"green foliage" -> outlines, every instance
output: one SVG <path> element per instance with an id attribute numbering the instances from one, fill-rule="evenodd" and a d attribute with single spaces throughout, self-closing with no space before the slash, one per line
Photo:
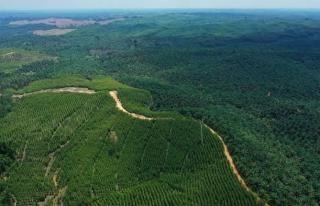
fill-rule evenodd
<path id="1" fill-rule="evenodd" d="M 46 56 L 36 52 L 28 51 L 20 49 L 0 49 L 0 72 L 2 72 L 9 73 L 21 68 L 24 65 L 31 64 L 29 63 L 45 60 L 50 58 Z"/>
<path id="2" fill-rule="evenodd" d="M 0 118 L 5 116 L 7 113 L 11 111 L 12 105 L 12 100 L 10 96 L 8 95 L 0 95 Z"/>
<path id="3" fill-rule="evenodd" d="M 56 78 L 50 79 L 46 79 L 33 82 L 29 85 L 21 90 L 20 93 L 27 93 L 41 90 L 42 89 L 48 89 L 66 87 L 70 87 L 74 86 L 83 87 L 89 88 L 98 91 L 107 90 L 111 90 L 125 88 L 129 88 L 129 86 L 127 86 L 116 81 L 109 77 L 101 77 L 93 79 L 94 80 L 85 79 L 80 76 L 61 76 Z"/>
<path id="4" fill-rule="evenodd" d="M 15 159 L 15 152 L 9 147 L 5 144 L 4 143 L 0 143 L 0 175 L 4 175 L 3 174 L 7 169 L 13 162 Z"/>
<path id="5" fill-rule="evenodd" d="M 171 11 L 132 13 L 121 14 L 129 17 L 124 21 L 106 26 L 94 26 L 84 27 L 66 36 L 44 38 L 32 36 L 29 31 L 48 26 L 30 26 L 13 28 L 6 26 L 10 18 L 0 18 L 0 48 L 20 48 L 27 51 L 38 51 L 49 56 L 59 56 L 59 62 L 45 61 L 31 63 L 9 73 L 0 72 L 0 89 L 13 88 L 20 92 L 74 85 L 92 88 L 105 94 L 107 90 L 117 88 L 124 105 L 128 110 L 150 116 L 161 116 L 168 117 L 168 113 L 154 113 L 149 110 L 168 110 L 182 113 L 205 122 L 222 134 L 230 149 L 240 172 L 255 191 L 272 205 L 307 205 L 318 206 L 320 201 L 319 168 L 319 106 L 320 24 L 320 17 L 317 11 Z M 100 205 L 121 203 L 126 204 L 134 200 L 138 205 L 149 204 L 142 197 L 147 191 L 151 198 L 159 197 L 158 201 L 153 204 L 166 205 L 185 204 L 184 195 L 196 192 L 199 198 L 194 198 L 195 204 L 208 205 L 216 205 L 216 193 L 199 180 L 208 181 L 206 173 L 218 174 L 208 169 L 192 172 L 189 183 L 179 175 L 160 174 L 166 170 L 152 166 L 152 162 L 162 162 L 161 158 L 154 160 L 151 154 L 149 164 L 130 165 L 123 173 L 128 172 L 133 178 L 128 181 L 132 185 L 123 184 L 126 175 L 116 176 L 118 166 L 103 177 L 105 169 L 99 169 L 100 180 L 86 164 L 80 169 L 95 178 L 94 184 L 85 182 L 77 176 L 71 178 L 72 172 L 60 181 L 68 182 L 67 176 L 77 184 L 85 186 L 71 188 L 66 197 L 69 204 L 86 204 L 96 197 L 92 204 Z M 123 160 L 123 149 L 106 140 L 106 146 L 101 149 L 101 153 L 107 156 L 105 162 L 100 164 L 101 168 L 107 165 L 111 167 Z M 103 79 L 91 81 L 98 75 L 110 75 L 133 87 L 149 90 L 153 98 L 146 91 L 111 83 L 112 86 L 105 85 Z M 167 140 L 153 138 L 144 145 L 161 153 Z M 101 113 L 101 117 L 90 124 L 94 130 L 106 116 L 117 119 L 118 123 L 127 122 L 106 111 Z M 91 13 L 89 14 L 67 14 L 75 18 L 98 18 L 120 14 Z M 179 145 L 179 149 L 172 148 L 178 159 L 170 159 L 173 165 L 181 163 L 185 145 Z M 80 149 L 75 154 L 89 162 L 95 159 L 100 159 L 99 155 L 83 156 Z M 106 126 L 100 136 L 111 134 L 111 121 L 105 121 Z M 111 182 L 108 189 L 99 189 L 105 179 Z M 83 132 L 88 138 L 81 143 L 85 145 L 96 132 L 88 133 Z M 46 180 L 40 180 L 44 183 L 39 191 L 46 191 Z M 188 121 L 180 115 L 169 114 L 180 120 Z M 21 151 L 26 142 L 16 142 Z M 33 132 L 40 130 L 38 121 L 33 128 Z M 116 135 L 126 138 L 121 128 Z M 92 190 L 87 190 L 88 185 L 99 185 Z M 96 150 L 83 148 L 90 155 Z M 148 171 L 144 174 L 138 174 L 139 168 Z M 97 197 L 107 191 L 109 195 L 102 198 Z M 15 129 L 29 127 L 18 124 Z M 43 199 L 45 192 L 40 192 L 39 199 Z M 184 190 L 184 185 L 191 184 L 188 190 Z M 219 194 L 221 198 L 227 199 L 224 193 Z M 235 205 L 246 205 L 239 200 Z M 49 79 L 54 79 L 31 83 L 36 80 Z M 147 134 L 142 133 L 141 139 L 146 138 Z M 173 169 L 168 169 L 171 173 L 178 173 Z M 13 110 L 20 107 L 19 101 Z M 12 114 L 8 113 L 5 119 L 10 118 Z M 66 159 L 69 165 L 74 160 Z M 207 197 L 214 197 L 205 203 Z M 123 124 L 132 126 L 132 122 Z M 198 178 L 197 183 L 191 177 Z M 81 135 L 77 134 L 78 139 L 82 139 Z M 186 201 L 193 201 L 192 196 Z M 74 171 L 80 168 L 69 168 Z M 146 125 L 140 126 L 145 130 Z"/>
<path id="6" fill-rule="evenodd" d="M 117 110 L 114 101 L 104 89 L 95 94 L 50 93 L 36 94 L 23 98 L 16 103 L 12 112 L 0 121 L 0 140 L 4 142 L 12 142 L 14 149 L 18 152 L 17 162 L 8 171 L 9 178 L 5 183 L 7 193 L 15 196 L 18 205 L 25 205 L 36 204 L 45 199 L 49 195 L 57 195 L 64 187 L 66 190 L 62 197 L 64 205 L 121 205 L 129 203 L 135 205 L 237 205 L 241 206 L 258 205 L 254 196 L 243 188 L 233 173 L 223 153 L 223 147 L 219 139 L 197 121 L 186 118 L 179 118 L 173 113 L 165 113 L 171 118 L 148 121 L 139 120 Z M 70 78 L 74 86 L 90 85 L 105 89 L 110 88 L 119 90 L 123 101 L 128 101 L 132 108 L 137 109 L 150 102 L 150 94 L 145 91 L 127 87 L 109 78 L 88 81 L 79 79 Z M 71 83 L 56 79 L 36 82 L 27 89 L 61 85 L 65 86 Z M 153 116 L 160 114 L 143 109 Z"/>

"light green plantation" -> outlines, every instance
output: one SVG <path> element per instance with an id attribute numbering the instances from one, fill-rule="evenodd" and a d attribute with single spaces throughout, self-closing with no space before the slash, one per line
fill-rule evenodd
<path id="1" fill-rule="evenodd" d="M 9 205 L 65 205 L 173 205 L 229 205 L 240 206 L 261 205 L 254 196 L 243 188 L 233 173 L 223 153 L 223 146 L 220 140 L 198 122 L 174 113 L 154 113 L 147 108 L 152 100 L 150 94 L 143 90 L 135 89 L 119 83 L 109 78 L 103 78 L 92 80 L 86 80 L 76 77 L 64 78 L 39 81 L 26 87 L 23 91 L 37 91 L 43 89 L 71 86 L 88 87 L 95 90 L 96 94 L 54 93 L 33 94 L 18 100 L 14 103 L 13 111 L 0 120 L 0 141 L 17 151 L 15 160 L 4 173 L 0 181 L 4 191 L 1 197 L 2 205 Z M 111 90 L 117 90 L 125 108 L 137 112 L 157 118 L 151 121 L 136 119 L 118 110 L 113 99 L 107 93 Z"/>
<path id="2" fill-rule="evenodd" d="M 14 48 L 15 49 L 7 48 L 3 48 L 5 49 L 0 49 L 0 72 L 9 73 L 13 72 L 17 70 L 23 66 L 34 62 L 46 60 L 53 60 L 54 58 L 43 55 L 38 52 L 32 51 L 27 51 L 22 49 L 18 49 Z"/>

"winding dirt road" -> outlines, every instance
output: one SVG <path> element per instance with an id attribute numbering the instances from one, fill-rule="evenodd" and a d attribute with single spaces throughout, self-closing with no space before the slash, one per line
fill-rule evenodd
<path id="1" fill-rule="evenodd" d="M 133 117 L 134 118 L 142 120 L 146 120 L 150 121 L 155 119 L 153 118 L 147 117 L 142 115 L 128 112 L 123 106 L 121 101 L 120 100 L 118 96 L 118 92 L 116 91 L 110 91 L 109 93 L 112 98 L 113 98 L 116 103 L 116 105 L 117 109 Z"/>
<path id="2" fill-rule="evenodd" d="M 250 189 L 243 178 L 240 174 L 235 164 L 227 146 L 224 141 L 222 137 L 218 133 L 208 126 L 209 125 L 204 124 L 205 127 L 208 128 L 213 135 L 219 138 L 220 142 L 223 144 L 224 150 L 224 154 L 233 172 L 242 186 L 243 187 L 250 193 L 255 197 L 257 202 L 262 202 L 262 199 L 254 192 Z M 269 204 L 265 203 L 265 206 L 270 206 Z"/>
<path id="3" fill-rule="evenodd" d="M 207 125 L 203 124 L 206 128 L 208 128 L 213 135 L 219 138 L 219 139 L 223 145 L 224 149 L 224 154 L 230 166 L 230 167 L 240 183 L 248 192 L 254 195 L 257 201 L 258 202 L 262 202 L 262 201 L 257 194 L 252 191 L 248 186 L 245 181 L 240 174 L 234 162 L 226 144 L 225 143 L 222 137 L 215 131 Z M 77 93 L 92 94 L 96 93 L 96 91 L 88 89 L 89 88 L 71 87 L 64 87 L 66 88 L 52 89 L 42 90 L 30 93 L 27 93 L 19 95 L 13 95 L 13 98 L 22 98 L 33 94 L 46 93 L 50 92 L 55 93 L 60 93 L 64 92 Z M 125 109 L 120 99 L 119 100 L 118 92 L 116 91 L 110 91 L 109 94 L 112 97 L 116 104 L 116 108 L 120 111 L 129 115 L 134 118 L 142 120 L 146 120 L 149 121 L 157 119 L 157 118 L 146 117 L 146 116 L 130 112 Z M 67 188 L 63 188 L 59 193 L 57 196 L 57 199 L 63 195 L 66 189 Z M 267 203 L 264 205 L 269 206 Z"/>
<path id="4" fill-rule="evenodd" d="M 261 198 L 254 192 L 249 188 L 245 181 L 240 174 L 237 168 L 229 151 L 228 148 L 223 139 L 218 133 L 208 126 L 209 125 L 204 124 L 205 127 L 208 128 L 213 135 L 219 138 L 220 142 L 223 144 L 224 150 L 224 154 L 233 172 L 242 186 L 250 193 L 256 198 L 257 202 L 262 202 Z M 118 96 L 118 92 L 116 91 L 110 91 L 109 93 L 110 95 L 114 100 L 116 104 L 117 109 L 135 118 L 143 120 L 154 120 L 154 118 L 145 117 L 145 116 L 133 113 L 128 112 L 123 106 L 121 101 Z M 268 206 L 270 206 L 266 203 L 265 205 Z"/>

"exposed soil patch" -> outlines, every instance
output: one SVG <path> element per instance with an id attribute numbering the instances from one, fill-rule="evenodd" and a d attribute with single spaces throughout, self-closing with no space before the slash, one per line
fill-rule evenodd
<path id="1" fill-rule="evenodd" d="M 22 94 L 20 95 L 15 95 L 11 96 L 14 98 L 18 98 L 18 99 L 35 94 L 46 93 L 63 93 L 67 92 L 72 93 L 77 93 L 92 94 L 97 93 L 93 90 L 91 90 L 87 88 L 75 87 L 67 87 L 63 88 L 55 89 L 50 89 L 42 90 L 34 92 Z"/>
<path id="2" fill-rule="evenodd" d="M 109 134 L 108 138 L 112 143 L 116 144 L 118 141 L 118 137 L 115 131 L 111 131 Z"/>
<path id="3" fill-rule="evenodd" d="M 33 31 L 33 34 L 39 36 L 59 36 L 67 34 L 72 32 L 76 30 L 77 29 L 53 29 L 49 30 L 37 30 Z"/>
<path id="4" fill-rule="evenodd" d="M 80 27 L 92 25 L 96 24 L 104 26 L 111 24 L 114 22 L 121 21 L 125 20 L 125 18 L 119 18 L 103 20 L 81 19 L 58 18 L 48 18 L 46 19 L 25 20 L 13 21 L 8 24 L 14 26 L 35 25 L 41 24 L 58 27 L 56 28 L 58 29 L 42 30 L 37 30 L 33 31 L 33 34 L 39 36 L 60 36 L 74 31 L 76 27 Z"/>
<path id="5" fill-rule="evenodd" d="M 56 188 L 58 185 L 58 180 L 59 178 L 57 173 L 53 175 L 52 179 L 55 186 Z"/>
<path id="6" fill-rule="evenodd" d="M 48 205 L 51 200 L 52 202 L 52 200 L 54 196 L 53 195 L 50 195 L 46 196 L 46 197 L 44 201 L 40 202 L 37 203 L 38 206 L 47 206 Z"/>
<path id="7" fill-rule="evenodd" d="M 63 188 L 59 189 L 58 193 L 55 196 L 53 200 L 53 205 L 56 206 L 61 206 L 63 205 L 62 200 L 67 190 L 67 186 L 66 186 Z"/>
<path id="8" fill-rule="evenodd" d="M 45 19 L 27 20 L 22 20 L 10 22 L 9 25 L 17 26 L 30 25 L 44 24 L 46 25 L 55 26 L 58 28 L 78 27 L 92 25 L 96 24 L 103 25 L 108 25 L 116 21 L 121 21 L 125 19 L 123 18 L 118 18 L 114 19 L 102 20 L 98 21 L 89 19 L 82 19 L 84 20 L 77 19 L 77 20 L 65 18 L 49 18 Z"/>
<path id="9" fill-rule="evenodd" d="M 55 26 L 59 28 L 64 28 L 72 26 L 78 27 L 80 26 L 84 26 L 91 25 L 96 23 L 96 21 L 92 20 L 76 20 L 65 18 L 48 18 L 46 19 L 28 20 L 22 20 L 10 22 L 9 25 L 21 26 L 26 25 L 32 25 L 43 24 L 53 26 Z"/>
<path id="10" fill-rule="evenodd" d="M 15 196 L 13 195 L 12 194 L 13 206 L 16 206 L 17 204 L 17 200 Z"/>
<path id="11" fill-rule="evenodd" d="M 28 141 L 25 143 L 25 145 L 22 156 L 21 161 L 22 162 L 25 160 L 26 156 L 26 152 Z"/>
<path id="12" fill-rule="evenodd" d="M 49 204 L 50 203 L 52 203 L 53 206 L 63 206 L 62 200 L 66 192 L 67 188 L 67 185 L 66 187 L 59 189 L 57 193 L 53 195 L 50 195 L 46 196 L 45 200 L 41 202 L 38 202 L 37 205 L 40 206 L 45 206 Z"/>
<path id="13" fill-rule="evenodd" d="M 15 52 L 11 52 L 1 55 L 3 57 L 11 56 L 15 54 Z"/>

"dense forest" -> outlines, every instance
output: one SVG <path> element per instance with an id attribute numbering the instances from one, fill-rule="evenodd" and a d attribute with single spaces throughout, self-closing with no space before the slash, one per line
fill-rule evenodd
<path id="1" fill-rule="evenodd" d="M 88 80 L 103 75 L 110 75 L 123 83 L 150 91 L 153 97 L 151 109 L 161 111 L 174 111 L 204 122 L 221 134 L 229 147 L 239 169 L 251 188 L 272 205 L 308 205 L 317 206 L 320 202 L 320 106 L 320 29 L 320 15 L 315 11 L 195 11 L 154 11 L 129 13 L 119 12 L 106 12 L 71 14 L 57 14 L 65 17 L 83 19 L 122 16 L 126 20 L 105 26 L 93 25 L 79 28 L 78 30 L 63 36 L 43 37 L 32 35 L 32 30 L 52 28 L 44 25 L 31 25 L 18 27 L 8 26 L 9 22 L 19 19 L 43 18 L 54 14 L 39 14 L 35 16 L 28 14 L 1 14 L 0 19 L 0 48 L 22 49 L 26 51 L 38 52 L 57 59 L 49 59 L 28 63 L 11 72 L 0 71 L 0 91 L 4 94 L 0 98 L 0 114 L 2 118 L 17 104 L 11 102 L 10 94 L 36 80 L 69 75 L 79 75 Z"/>

